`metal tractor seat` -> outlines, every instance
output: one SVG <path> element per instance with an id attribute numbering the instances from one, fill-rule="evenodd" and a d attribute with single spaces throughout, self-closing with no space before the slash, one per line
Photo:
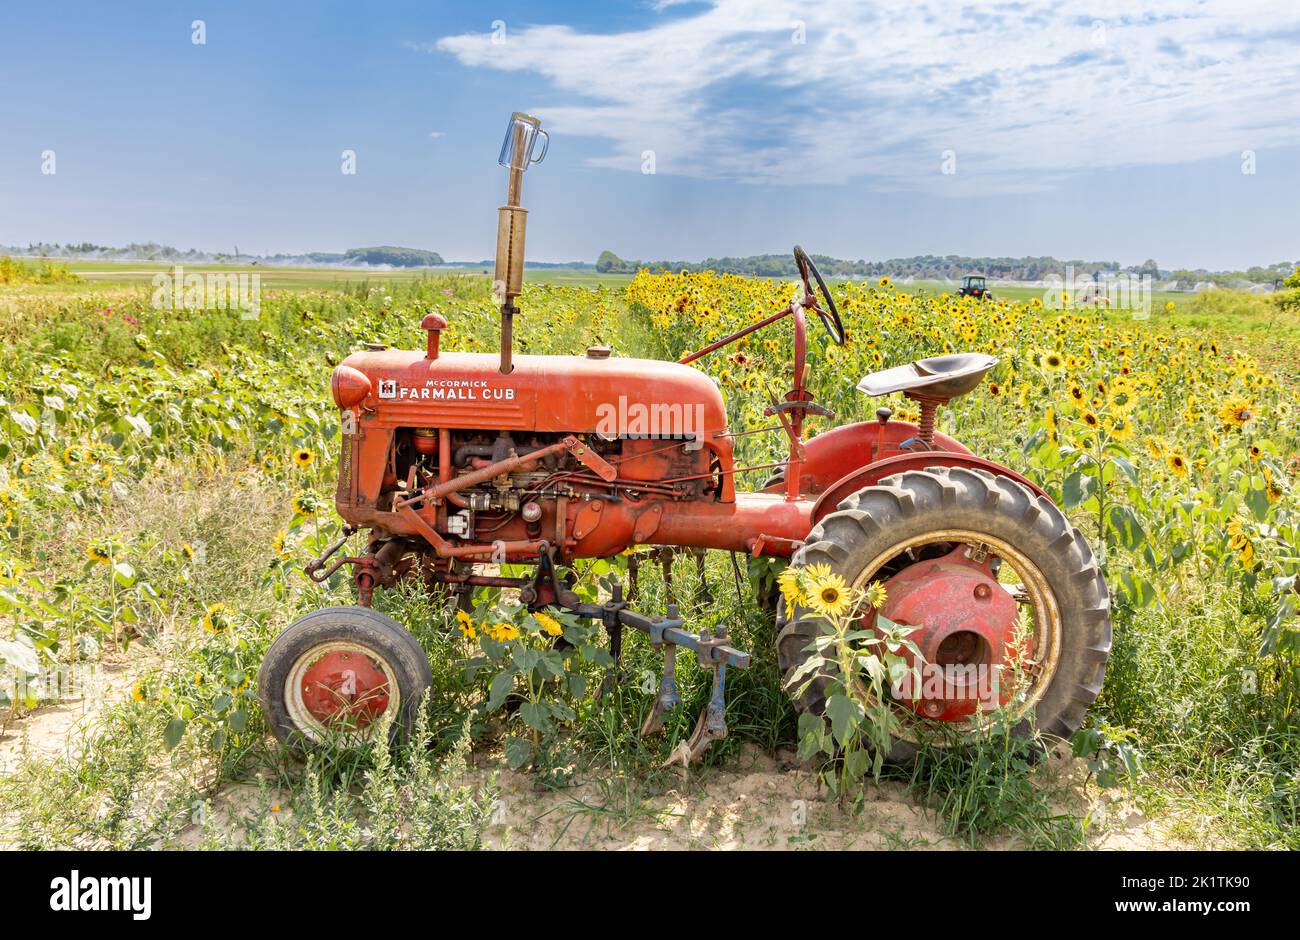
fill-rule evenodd
<path id="1" fill-rule="evenodd" d="M 978 386 L 983 376 L 999 363 L 997 358 L 987 354 L 958 353 L 924 359 L 905 365 L 882 370 L 868 375 L 861 380 L 856 388 L 872 396 L 879 396 L 901 391 L 911 397 L 943 402 L 967 393 Z"/>

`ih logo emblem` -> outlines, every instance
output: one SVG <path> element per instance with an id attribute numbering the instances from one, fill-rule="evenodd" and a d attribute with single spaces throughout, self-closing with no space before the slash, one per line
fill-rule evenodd
<path id="1" fill-rule="evenodd" d="M 378 394 L 381 399 L 391 399 L 397 397 L 397 383 L 395 379 L 382 379 L 379 384 L 379 390 Z"/>

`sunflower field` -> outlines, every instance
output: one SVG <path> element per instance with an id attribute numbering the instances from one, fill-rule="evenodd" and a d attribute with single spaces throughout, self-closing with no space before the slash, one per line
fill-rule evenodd
<path id="1" fill-rule="evenodd" d="M 34 756 L 0 773 L 0 836 L 28 846 L 228 844 L 229 834 L 212 828 L 213 807 L 232 786 L 253 790 L 239 842 L 256 846 L 470 847 L 488 824 L 488 785 L 464 787 L 467 758 L 492 763 L 506 738 L 490 711 L 492 670 L 472 667 L 482 626 L 415 595 L 384 600 L 428 649 L 436 683 L 428 714 L 431 762 L 421 753 L 294 766 L 271 748 L 251 686 L 265 646 L 296 615 L 351 597 L 342 577 L 316 586 L 300 568 L 339 535 L 331 507 L 340 422 L 327 393 L 330 369 L 364 341 L 418 349 L 422 315 L 437 309 L 449 318 L 445 348 L 494 351 L 498 321 L 485 279 L 443 276 L 377 287 L 268 293 L 257 312 L 156 309 L 146 292 L 71 286 L 64 292 L 1 295 L 0 466 L 0 711 L 7 736 L 64 694 L 59 682 L 84 672 L 121 677 L 78 756 Z M 809 325 L 809 388 L 837 417 L 811 420 L 807 433 L 873 417 L 881 403 L 906 420 L 916 411 L 906 399 L 870 400 L 854 389 L 866 372 L 952 351 L 989 352 L 1001 360 L 985 386 L 940 410 L 939 426 L 979 454 L 1025 473 L 1059 501 L 1098 549 L 1115 599 L 1115 652 L 1089 728 L 1099 742 L 1129 742 L 1147 770 L 1129 781 L 1145 812 L 1166 813 L 1192 842 L 1211 831 L 1226 844 L 1300 847 L 1300 732 L 1295 711 L 1300 678 L 1296 577 L 1300 567 L 1300 400 L 1293 356 L 1246 347 L 1233 336 L 1101 313 L 909 291 L 884 280 L 834 288 L 849 340 L 834 346 L 814 319 Z M 598 342 L 623 355 L 675 358 L 786 306 L 790 283 L 730 275 L 639 272 L 624 289 L 528 286 L 516 325 L 519 352 L 575 354 Z M 658 756 L 634 736 L 650 694 L 640 688 L 596 696 L 602 665 L 593 656 L 585 680 L 566 687 L 547 745 L 547 782 L 598 774 L 651 787 Z M 724 766 L 746 742 L 773 752 L 793 739 L 793 719 L 775 671 L 771 626 L 752 604 L 715 590 L 686 605 L 700 623 L 725 623 L 755 651 L 756 667 L 729 688 L 737 730 L 710 760 Z M 793 338 L 785 320 L 697 362 L 722 387 L 733 428 L 759 431 L 769 394 L 788 390 Z M 365 825 L 362 819 L 413 780 L 427 782 L 425 842 Z M 1043 829 L 1020 808 L 998 824 L 954 809 L 950 820 L 963 834 Z M 780 434 L 738 436 L 737 461 L 755 465 L 783 458 Z M 700 570 L 725 584 L 732 576 L 724 555 Z M 630 644 L 631 669 L 654 665 L 653 651 Z M 682 690 L 699 701 L 708 683 L 687 673 Z M 536 641 L 494 626 L 494 639 Z M 1070 825 L 1081 840 L 1086 807 Z"/>

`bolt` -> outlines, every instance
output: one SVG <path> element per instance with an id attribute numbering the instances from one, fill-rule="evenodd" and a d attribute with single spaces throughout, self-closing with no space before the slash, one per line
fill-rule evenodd
<path id="1" fill-rule="evenodd" d="M 941 714 L 943 710 L 943 706 L 940 702 L 932 701 L 927 701 L 923 707 L 924 712 L 929 716 L 933 718 Z"/>
<path id="2" fill-rule="evenodd" d="M 986 583 L 980 583 L 974 589 L 974 595 L 977 599 L 984 600 L 989 598 L 991 594 L 991 589 Z"/>

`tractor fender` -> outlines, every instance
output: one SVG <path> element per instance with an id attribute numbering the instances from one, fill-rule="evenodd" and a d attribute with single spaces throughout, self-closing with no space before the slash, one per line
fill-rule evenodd
<path id="1" fill-rule="evenodd" d="M 876 484 L 886 477 L 912 470 L 924 470 L 930 467 L 961 467 L 984 471 L 1015 480 L 1039 495 L 1051 499 L 1039 486 L 1013 470 L 972 454 L 950 451 L 928 451 L 896 454 L 850 472 L 819 495 L 811 513 L 810 526 L 815 526 L 826 515 L 835 510 L 844 499 L 862 488 Z"/>
<path id="2" fill-rule="evenodd" d="M 805 498 L 815 498 L 847 475 L 895 454 L 912 452 L 901 446 L 920 434 L 918 426 L 910 422 L 890 420 L 884 423 L 877 421 L 847 424 L 819 433 L 804 444 L 804 458 L 800 478 L 801 495 Z M 958 441 L 937 431 L 934 436 L 934 444 L 940 451 L 967 454 L 972 453 Z M 770 492 L 784 492 L 784 473 L 778 473 L 765 483 L 764 489 Z"/>

